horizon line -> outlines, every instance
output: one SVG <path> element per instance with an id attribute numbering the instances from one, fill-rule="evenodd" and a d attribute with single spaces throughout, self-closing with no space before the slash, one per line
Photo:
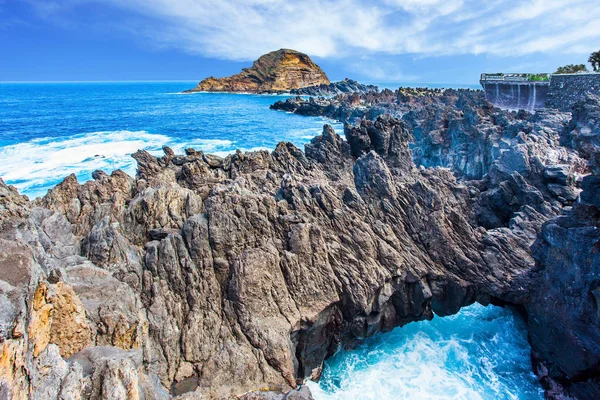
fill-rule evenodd
<path id="1" fill-rule="evenodd" d="M 52 84 L 59 83 L 66 84 L 89 83 L 169 83 L 182 83 L 199 82 L 202 80 L 192 79 L 187 79 L 183 80 L 177 79 L 152 79 L 148 80 L 5 80 L 0 80 L 0 84 Z M 425 82 L 394 80 L 361 80 L 360 83 L 369 84 L 378 84 L 395 83 L 415 85 L 421 84 L 426 85 L 479 85 L 479 81 L 470 83 L 462 82 Z M 332 82 L 342 81 L 345 79 L 333 79 Z"/>

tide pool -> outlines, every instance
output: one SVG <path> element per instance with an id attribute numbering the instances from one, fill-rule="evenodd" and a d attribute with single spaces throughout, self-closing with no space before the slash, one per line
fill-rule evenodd
<path id="1" fill-rule="evenodd" d="M 543 399 L 543 390 L 531 370 L 530 359 L 530 347 L 527 341 L 524 322 L 509 309 L 475 304 L 462 310 L 456 315 L 408 324 L 389 333 L 380 334 L 368 339 L 356 349 L 349 351 L 342 350 L 325 362 L 324 372 L 319 382 L 307 382 L 316 400 L 358 399 L 363 400 L 402 399 L 420 400 L 431 399 L 491 400 L 510 399 Z"/>

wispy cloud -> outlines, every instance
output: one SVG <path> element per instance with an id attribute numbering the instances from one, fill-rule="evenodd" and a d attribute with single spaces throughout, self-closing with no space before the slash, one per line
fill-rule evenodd
<path id="1" fill-rule="evenodd" d="M 381 82 L 414 82 L 419 80 L 419 76 L 405 73 L 399 63 L 391 60 L 382 59 L 377 57 L 363 57 L 359 59 L 349 62 L 346 68 L 348 71 L 360 74 L 374 81 Z"/>
<path id="2" fill-rule="evenodd" d="M 104 0 L 117 8 L 126 9 L 128 15 L 135 15 L 137 20 L 128 22 L 130 29 L 157 46 L 171 46 L 190 52 L 229 60 L 251 60 L 268 51 L 283 47 L 293 48 L 320 57 L 343 57 L 353 54 L 412 54 L 424 57 L 446 55 L 471 54 L 487 54 L 491 56 L 516 56 L 542 52 L 581 53 L 595 50 L 600 40 L 600 8 L 595 0 L 505 0 L 375 0 L 371 1 L 341 0 Z M 63 13 L 68 7 L 81 7 L 92 0 L 69 0 L 35 1 L 31 0 L 42 13 L 55 15 Z M 389 72 L 391 66 L 382 66 L 380 70 Z"/>

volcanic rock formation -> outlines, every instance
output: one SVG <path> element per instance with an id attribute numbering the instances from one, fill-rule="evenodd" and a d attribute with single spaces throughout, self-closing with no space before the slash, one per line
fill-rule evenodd
<path id="1" fill-rule="evenodd" d="M 294 95 L 309 96 L 333 96 L 346 93 L 359 93 L 378 92 L 378 87 L 374 85 L 366 85 L 347 78 L 342 81 L 336 82 L 332 82 L 329 84 L 324 84 L 296 89 L 291 89 L 290 94 Z"/>
<path id="2" fill-rule="evenodd" d="M 71 175 L 41 199 L 30 202 L 0 180 L 0 396 L 16 398 L 234 398 L 281 398 L 306 378 L 318 379 L 325 359 L 340 346 L 352 346 L 368 336 L 414 321 L 452 314 L 472 302 L 520 305 L 527 311 L 537 370 L 551 393 L 592 393 L 597 365 L 597 302 L 598 227 L 598 99 L 592 98 L 570 115 L 551 111 L 530 115 L 495 110 L 475 92 L 452 92 L 407 99 L 399 106 L 415 112 L 402 120 L 386 114 L 345 126 L 345 141 L 328 126 L 302 150 L 289 143 L 280 143 L 274 151 L 238 152 L 223 159 L 188 148 L 183 156 L 166 147 L 160 159 L 142 150 L 134 154 L 139 169 L 135 180 L 120 171 L 94 173 L 94 180 L 81 184 Z M 416 141 L 438 150 L 427 169 L 411 148 Z M 285 395 L 289 399 L 311 398 L 305 386 Z M 587 355 L 579 361 L 568 360 L 568 353 Z M 577 200 L 582 181 L 581 205 Z"/>
<path id="3" fill-rule="evenodd" d="M 576 103 L 573 109 L 573 117 L 563 139 L 568 145 L 573 147 L 589 160 L 592 174 L 585 176 L 581 182 L 580 200 L 564 210 L 563 215 L 546 222 L 533 248 L 533 254 L 540 268 L 539 277 L 531 287 L 527 306 L 528 324 L 533 350 L 534 368 L 552 398 L 600 399 L 600 175 L 600 97 L 589 96 L 586 100 Z M 565 176 L 560 173 L 554 178 L 564 181 Z"/>
<path id="4" fill-rule="evenodd" d="M 599 198 L 600 120 L 600 99 L 590 94 L 585 101 L 574 104 L 572 115 L 549 109 L 539 111 L 533 115 L 523 111 L 508 113 L 495 109 L 485 102 L 482 94 L 466 91 L 401 88 L 393 92 L 342 95 L 329 99 L 293 98 L 275 103 L 270 107 L 304 115 L 325 116 L 369 126 L 372 120 L 382 114 L 394 115 L 408 123 L 413 134 L 413 159 L 421 166 L 441 166 L 450 168 L 458 178 L 479 187 L 478 179 L 493 187 L 481 193 L 477 223 L 485 228 L 512 225 L 516 211 L 524 204 L 539 204 L 548 200 L 553 208 L 542 212 L 548 217 L 562 208 L 562 215 L 545 223 L 532 249 L 537 264 L 530 277 L 526 297 L 516 303 L 523 305 L 527 313 L 534 368 L 546 389 L 548 398 L 570 398 L 595 399 L 600 397 L 600 354 L 597 311 L 600 260 L 598 249 L 600 242 Z M 572 149 L 577 150 L 587 162 L 574 154 Z M 515 191 L 515 184 L 523 187 Z M 518 181 L 527 183 L 524 188 Z"/>
<path id="5" fill-rule="evenodd" d="M 323 84 L 328 85 L 330 82 L 325 73 L 305 54 L 290 49 L 281 49 L 264 55 L 254 62 L 252 67 L 243 69 L 241 73 L 228 77 L 221 78 L 209 77 L 200 82 L 198 86 L 185 92 L 236 92 L 259 93 L 287 92 L 294 89 Z"/>

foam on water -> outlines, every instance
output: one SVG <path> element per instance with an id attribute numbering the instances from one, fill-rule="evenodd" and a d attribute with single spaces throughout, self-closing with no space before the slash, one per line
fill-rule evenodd
<path id="1" fill-rule="evenodd" d="M 338 133 L 342 133 L 342 125 L 323 118 L 305 117 L 267 109 L 277 96 L 237 95 L 217 93 L 182 96 L 169 95 L 195 86 L 196 82 L 150 83 L 130 83 L 0 84 L 0 177 L 30 196 L 40 196 L 73 172 L 81 182 L 91 179 L 91 173 L 98 168 L 107 172 L 119 168 L 134 176 L 136 165 L 130 154 L 142 148 L 156 155 L 162 154 L 162 145 L 168 145 L 178 153 L 189 147 L 224 156 L 238 149 L 249 151 L 267 149 L 272 150 L 279 141 L 290 141 L 300 147 L 321 132 L 323 123 L 331 123 Z M 416 323 L 371 338 L 354 351 L 342 351 L 328 361 L 320 383 L 309 383 L 316 399 L 540 399 L 543 392 L 530 370 L 529 351 L 523 323 L 508 310 L 474 305 L 453 316 Z"/>
<path id="2" fill-rule="evenodd" d="M 369 400 L 396 399 L 543 399 L 543 391 L 530 368 L 530 349 L 526 339 L 524 323 L 509 310 L 491 306 L 473 305 L 452 316 L 414 323 L 385 334 L 378 334 L 351 352 L 343 350 L 327 361 L 321 381 L 308 383 L 316 400 L 353 399 Z"/>
<path id="3" fill-rule="evenodd" d="M 193 96 L 172 95 L 197 83 L 173 82 L 162 83 L 130 82 L 126 83 L 96 83 L 0 84 L 0 154 L 0 176 L 9 184 L 15 185 L 22 193 L 33 197 L 42 195 L 72 172 L 81 182 L 91 179 L 92 171 L 99 169 L 109 173 L 118 167 L 131 175 L 135 174 L 136 162 L 129 156 L 139 149 L 145 149 L 156 155 L 162 154 L 161 147 L 166 144 L 181 155 L 187 146 L 224 157 L 237 149 L 244 151 L 273 150 L 279 141 L 289 141 L 301 147 L 313 137 L 321 133 L 323 124 L 330 123 L 341 134 L 342 125 L 324 118 L 293 115 L 270 110 L 268 106 L 283 95 L 266 96 L 219 93 L 199 93 Z"/>
<path id="4" fill-rule="evenodd" d="M 112 132 L 95 132 L 58 138 L 49 137 L 34 139 L 26 142 L 0 147 L 0 176 L 23 192 L 31 196 L 40 196 L 68 175 L 74 173 L 81 182 L 91 179 L 92 172 L 96 170 L 112 171 L 119 168 L 134 177 L 136 170 L 136 162 L 130 155 L 139 149 L 144 149 L 155 155 L 162 155 L 162 145 L 171 145 L 175 151 L 182 154 L 186 146 L 217 154 L 225 155 L 233 151 L 233 142 L 229 140 L 209 139 L 194 139 L 187 143 L 181 143 L 167 136 L 140 131 L 135 132 L 123 130 Z"/>

